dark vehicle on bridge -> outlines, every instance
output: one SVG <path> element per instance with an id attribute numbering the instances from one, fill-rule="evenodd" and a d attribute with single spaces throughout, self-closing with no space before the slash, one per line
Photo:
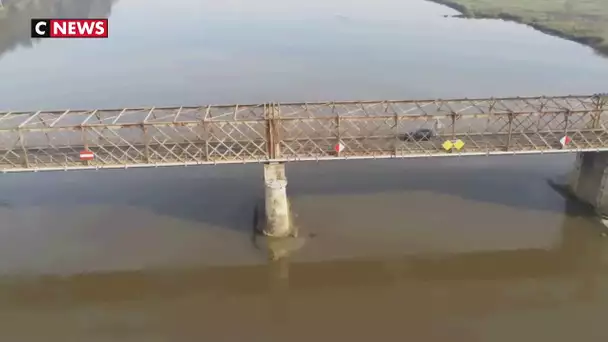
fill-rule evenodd
<path id="1" fill-rule="evenodd" d="M 436 137 L 436 134 L 434 130 L 425 128 L 422 128 L 417 130 L 413 132 L 407 133 L 401 136 L 399 140 L 408 141 L 428 141 Z"/>

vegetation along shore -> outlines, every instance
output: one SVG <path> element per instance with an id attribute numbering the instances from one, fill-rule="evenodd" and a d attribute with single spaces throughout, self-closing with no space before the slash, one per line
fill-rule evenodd
<path id="1" fill-rule="evenodd" d="M 608 56 L 608 1 L 604 0 L 428 0 L 452 8 L 462 13 L 461 17 L 468 18 L 499 19 L 516 22 L 528 25 L 544 33 L 574 41 L 591 47 L 604 56 Z"/>

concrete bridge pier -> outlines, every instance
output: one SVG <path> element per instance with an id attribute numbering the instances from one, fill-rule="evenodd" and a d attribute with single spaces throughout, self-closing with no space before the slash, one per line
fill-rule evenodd
<path id="1" fill-rule="evenodd" d="M 279 238 L 288 237 L 293 235 L 293 231 L 290 208 L 286 192 L 287 182 L 284 163 L 270 163 L 264 165 L 265 197 L 265 214 L 266 218 L 263 230 L 264 235 Z"/>
<path id="2" fill-rule="evenodd" d="M 604 218 L 608 217 L 608 152 L 579 152 L 577 155 L 574 169 L 570 176 L 569 185 L 571 192 L 581 201 L 593 206 L 599 215 Z"/>

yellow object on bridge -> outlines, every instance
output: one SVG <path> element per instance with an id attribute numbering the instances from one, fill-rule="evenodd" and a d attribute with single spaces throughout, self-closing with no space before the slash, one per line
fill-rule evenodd
<path id="1" fill-rule="evenodd" d="M 457 140 L 446 140 L 442 145 L 443 148 L 447 151 L 449 151 L 455 149 L 459 151 L 460 150 L 464 147 L 465 143 L 460 139 L 455 139 Z"/>

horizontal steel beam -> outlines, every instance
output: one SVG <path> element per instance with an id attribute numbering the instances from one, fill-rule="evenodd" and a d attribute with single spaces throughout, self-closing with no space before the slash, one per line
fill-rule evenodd
<path id="1" fill-rule="evenodd" d="M 559 154 L 583 152 L 608 152 L 608 147 L 604 148 L 573 149 L 557 150 L 531 151 L 509 151 L 477 152 L 465 152 L 434 154 L 433 155 L 425 154 L 391 155 L 350 156 L 340 157 L 300 157 L 273 159 L 247 160 L 228 160 L 208 162 L 161 163 L 153 164 L 115 164 L 84 166 L 67 166 L 20 168 L 1 169 L 0 173 L 38 172 L 53 171 L 101 170 L 147 168 L 172 167 L 179 166 L 184 167 L 206 165 L 256 164 L 268 163 L 297 162 L 341 161 L 353 160 L 373 160 L 396 159 L 426 158 L 435 157 L 465 157 L 498 156 L 535 155 L 550 154 Z"/>

